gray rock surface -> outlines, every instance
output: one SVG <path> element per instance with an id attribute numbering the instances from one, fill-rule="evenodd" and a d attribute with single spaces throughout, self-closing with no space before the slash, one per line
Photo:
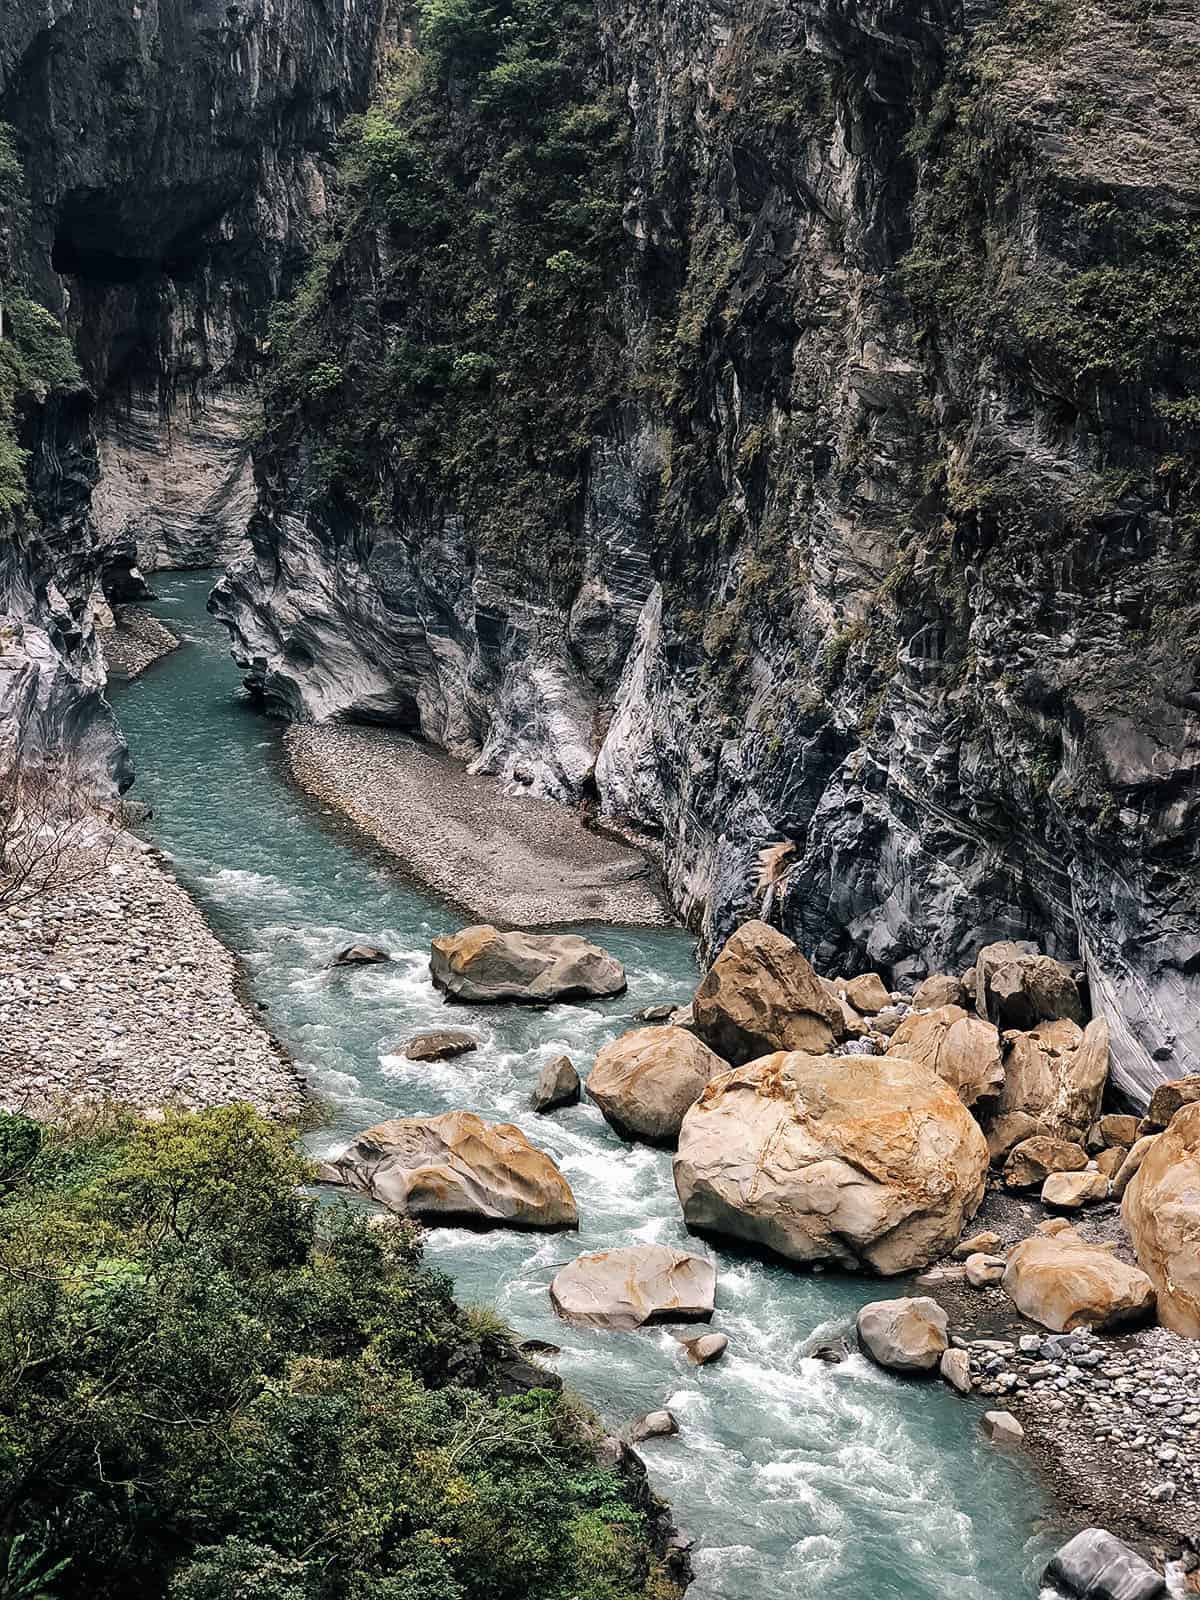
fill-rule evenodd
<path id="1" fill-rule="evenodd" d="M 1101 1528 L 1088 1528 L 1080 1532 L 1058 1551 L 1046 1567 L 1042 1581 L 1074 1600 L 1159 1600 L 1168 1593 L 1163 1578 L 1145 1559 L 1111 1534 Z"/>
<path id="2" fill-rule="evenodd" d="M 582 1086 L 578 1073 L 569 1057 L 562 1055 L 548 1062 L 542 1068 L 530 1102 L 532 1109 L 540 1113 L 547 1113 L 558 1108 L 579 1103 L 582 1093 Z"/>

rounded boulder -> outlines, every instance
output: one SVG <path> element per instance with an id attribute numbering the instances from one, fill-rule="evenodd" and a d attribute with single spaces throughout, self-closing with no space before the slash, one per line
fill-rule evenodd
<path id="1" fill-rule="evenodd" d="M 675 1145 L 685 1113 L 713 1078 L 729 1070 L 729 1065 L 690 1031 L 676 1026 L 648 1026 L 623 1034 L 600 1050 L 587 1081 L 587 1092 L 613 1127 L 623 1136 L 659 1144 Z"/>

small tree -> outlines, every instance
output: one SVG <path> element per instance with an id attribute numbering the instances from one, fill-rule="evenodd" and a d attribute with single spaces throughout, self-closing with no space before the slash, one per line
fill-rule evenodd
<path id="1" fill-rule="evenodd" d="M 105 816 L 75 775 L 70 773 L 65 763 L 46 761 L 34 767 L 18 756 L 0 779 L 0 912 L 31 901 L 51 890 L 87 879 L 103 866 L 111 850 L 114 836 L 111 817 Z"/>

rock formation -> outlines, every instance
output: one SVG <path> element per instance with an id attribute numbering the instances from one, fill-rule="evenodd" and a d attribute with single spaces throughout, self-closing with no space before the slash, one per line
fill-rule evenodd
<path id="1" fill-rule="evenodd" d="M 878 1365 L 901 1372 L 929 1372 L 938 1367 L 948 1347 L 948 1317 L 944 1309 L 927 1296 L 871 1302 L 861 1308 L 857 1318 L 857 1331 L 861 1345 Z"/>
<path id="2" fill-rule="evenodd" d="M 600 1050 L 587 1081 L 587 1091 L 616 1130 L 625 1136 L 674 1146 L 685 1114 L 713 1078 L 729 1070 L 729 1065 L 690 1032 L 674 1026 L 650 1026 L 623 1034 Z"/>
<path id="3" fill-rule="evenodd" d="M 1005 1070 L 1001 1063 L 1000 1042 L 994 1027 L 983 1019 L 970 1016 L 958 1005 L 946 1005 L 932 1011 L 910 1014 L 891 1036 L 887 1053 L 917 1061 L 926 1066 L 957 1091 L 966 1106 L 971 1107 L 981 1100 L 994 1099 L 1005 1083 Z"/>
<path id="4" fill-rule="evenodd" d="M 479 925 L 432 940 L 430 970 L 433 983 L 453 1001 L 478 1004 L 516 1003 L 535 1004 L 613 996 L 625 992 L 626 980 L 622 965 L 602 949 L 577 935 L 559 935 L 501 932 L 489 925 Z"/>
<path id="5" fill-rule="evenodd" d="M 984 1138 L 956 1093 L 926 1067 L 900 1058 L 839 1057 L 778 1053 L 716 1078 L 684 1118 L 674 1170 L 676 1186 L 689 1227 L 746 1240 L 799 1263 L 825 1261 L 892 1274 L 923 1266 L 952 1248 L 982 1198 L 988 1157 Z"/>
<path id="6" fill-rule="evenodd" d="M 715 1273 L 712 1263 L 701 1256 L 659 1245 L 637 1245 L 584 1254 L 559 1271 L 551 1283 L 550 1294 L 555 1311 L 566 1320 L 590 1327 L 627 1330 L 662 1321 L 708 1321 L 714 1309 Z"/>
<path id="7" fill-rule="evenodd" d="M 1166 1326 L 1193 1338 L 1200 1338 L 1200 1103 L 1192 1103 L 1177 1111 L 1166 1130 L 1155 1139 L 1123 1195 L 1122 1214 L 1140 1263 L 1157 1290 L 1159 1320 Z"/>
<path id="8" fill-rule="evenodd" d="M 1084 1241 L 1071 1227 L 1064 1227 L 1051 1235 L 1035 1233 L 1010 1250 L 1002 1286 L 1022 1314 L 1059 1333 L 1080 1327 L 1110 1329 L 1145 1321 L 1154 1314 L 1155 1288 L 1145 1272 L 1118 1259 L 1108 1248 Z"/>
<path id="9" fill-rule="evenodd" d="M 775 1051 L 802 1051 L 822 1055 L 845 1034 L 842 1011 L 796 946 L 779 932 L 758 921 L 750 921 L 733 933 L 697 990 L 693 1004 L 693 1026 L 702 1039 L 725 1061 L 738 1065 Z"/>
<path id="10" fill-rule="evenodd" d="M 321 1167 L 322 1180 L 362 1191 L 397 1212 L 434 1224 L 561 1229 L 577 1226 L 578 1215 L 571 1189 L 552 1159 L 534 1147 L 513 1124 L 490 1124 L 472 1113 L 459 1111 L 428 1118 L 395 1118 L 376 1125 L 357 1137 L 341 1155 Z"/>

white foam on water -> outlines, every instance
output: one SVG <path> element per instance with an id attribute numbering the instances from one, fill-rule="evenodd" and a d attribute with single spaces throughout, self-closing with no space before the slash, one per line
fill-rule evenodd
<path id="1" fill-rule="evenodd" d="M 215 872 L 201 876 L 200 881 L 211 896 L 219 900 L 241 900 L 278 905 L 292 903 L 296 898 L 295 890 L 273 875 L 240 868 L 220 868 Z"/>

